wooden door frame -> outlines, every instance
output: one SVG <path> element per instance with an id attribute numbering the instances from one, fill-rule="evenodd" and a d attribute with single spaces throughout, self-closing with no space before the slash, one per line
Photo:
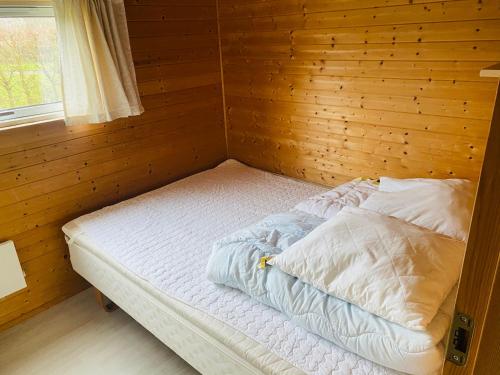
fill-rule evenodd
<path id="1" fill-rule="evenodd" d="M 448 361 L 444 362 L 443 375 L 467 375 L 471 374 L 484 375 L 494 374 L 500 366 L 500 349 L 498 345 L 500 333 L 498 314 L 500 294 L 498 269 L 500 257 L 500 98 L 497 85 L 497 94 L 478 188 L 463 267 L 459 287 L 455 311 L 467 314 L 474 319 L 474 330 L 469 346 L 468 360 L 464 366 L 458 366 Z M 481 71 L 481 76 L 500 77 L 500 63 Z"/>

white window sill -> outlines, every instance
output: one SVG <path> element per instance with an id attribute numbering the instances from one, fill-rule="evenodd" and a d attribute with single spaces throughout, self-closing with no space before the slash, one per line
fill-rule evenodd
<path id="1" fill-rule="evenodd" d="M 15 128 L 33 125 L 60 120 L 64 119 L 64 114 L 61 110 L 57 112 L 53 112 L 44 114 L 25 117 L 18 118 L 4 121 L 0 121 L 0 131 Z"/>

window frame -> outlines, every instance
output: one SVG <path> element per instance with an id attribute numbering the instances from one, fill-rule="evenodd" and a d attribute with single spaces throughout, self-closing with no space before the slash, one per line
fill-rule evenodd
<path id="1" fill-rule="evenodd" d="M 6 128 L 46 121 L 56 120 L 64 118 L 64 110 L 62 101 L 13 108 L 0 109 L 0 131 Z M 54 17 L 54 12 L 52 7 L 47 5 L 0 5 L 0 18 L 13 18 L 17 17 L 22 18 Z"/>

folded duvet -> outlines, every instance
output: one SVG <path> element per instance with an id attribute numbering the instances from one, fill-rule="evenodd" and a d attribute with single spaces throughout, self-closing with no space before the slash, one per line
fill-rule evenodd
<path id="1" fill-rule="evenodd" d="M 443 349 L 441 342 L 448 329 L 453 305 L 453 292 L 445 301 L 434 318 L 425 330 L 415 331 L 391 322 L 368 312 L 354 305 L 327 294 L 281 271 L 275 267 L 258 267 L 263 257 L 279 254 L 324 222 L 323 218 L 296 210 L 286 213 L 272 215 L 253 225 L 228 236 L 215 243 L 207 270 L 207 277 L 214 282 L 239 289 L 261 302 L 282 311 L 292 320 L 310 331 L 323 337 L 337 345 L 382 365 L 411 374 L 431 374 L 439 370 L 443 359 Z"/>

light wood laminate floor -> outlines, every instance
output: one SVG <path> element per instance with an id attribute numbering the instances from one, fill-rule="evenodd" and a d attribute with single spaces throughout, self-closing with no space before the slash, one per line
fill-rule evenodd
<path id="1" fill-rule="evenodd" d="M 172 351 L 121 310 L 107 313 L 96 305 L 92 288 L 77 295 L 20 324 L 0 333 L 0 375 L 105 375 L 134 375 L 138 374 L 151 375 L 163 374 L 172 375 L 197 375 L 198 373 Z"/>

